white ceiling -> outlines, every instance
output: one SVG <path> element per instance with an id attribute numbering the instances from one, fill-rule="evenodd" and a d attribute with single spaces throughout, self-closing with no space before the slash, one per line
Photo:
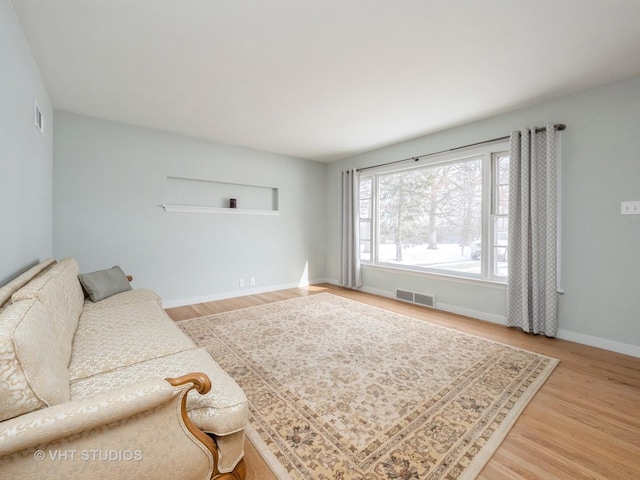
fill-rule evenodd
<path id="1" fill-rule="evenodd" d="M 549 99 L 640 74 L 640 0 L 54 0 L 12 0 L 55 108 L 314 160 L 330 161 Z"/>

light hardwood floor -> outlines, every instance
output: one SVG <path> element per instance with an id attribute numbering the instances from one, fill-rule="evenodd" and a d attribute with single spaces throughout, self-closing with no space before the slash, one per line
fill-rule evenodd
<path id="1" fill-rule="evenodd" d="M 313 287 L 292 289 L 170 309 L 166 312 L 176 321 L 293 298 L 325 291 L 433 323 L 557 358 L 561 362 L 519 418 L 510 432 L 478 477 L 483 480 L 511 480 L 530 479 L 553 480 L 603 479 L 612 480 L 640 480 L 640 359 L 566 341 L 525 334 L 518 330 L 372 295 L 325 284 Z M 251 443 L 246 441 L 247 480 L 277 480 Z"/>

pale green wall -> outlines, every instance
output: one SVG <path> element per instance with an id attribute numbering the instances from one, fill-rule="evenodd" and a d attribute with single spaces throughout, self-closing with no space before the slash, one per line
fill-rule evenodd
<path id="1" fill-rule="evenodd" d="M 135 277 L 134 285 L 151 288 L 169 304 L 232 295 L 299 284 L 308 264 L 308 279 L 312 281 L 324 278 L 326 164 L 138 127 L 56 111 L 54 148 L 54 252 L 56 257 L 75 256 L 84 272 L 120 265 Z M 280 216 L 229 215 L 188 213 L 167 213 L 159 206 L 168 202 L 167 176 L 264 186 L 278 189 Z M 241 276 L 248 281 L 244 288 L 239 287 L 238 280 Z M 249 286 L 248 279 L 252 276 L 256 278 L 256 286 Z M 238 195 L 239 206 L 243 206 L 243 197 Z"/>
<path id="2" fill-rule="evenodd" d="M 37 67 L 9 0 L 0 0 L 0 223 L 2 227 L 0 237 L 0 286 L 30 266 L 51 255 L 52 249 L 51 229 L 52 225 L 51 197 L 52 193 L 52 108 Z M 34 105 L 36 100 L 44 116 L 45 136 L 34 125 Z"/>
<path id="3" fill-rule="evenodd" d="M 368 166 L 468 144 L 505 135 L 524 126 L 541 125 L 548 121 L 568 124 L 562 136 L 562 285 L 566 293 L 560 299 L 560 336 L 640 356 L 640 216 L 620 216 L 620 201 L 640 200 L 640 76 L 628 80 L 498 116 L 338 161 L 329 166 L 327 198 L 329 217 L 327 240 L 327 275 L 335 280 L 338 269 L 338 180 L 340 171 L 347 168 Z M 448 309 L 499 322 L 505 317 L 505 290 L 474 284 L 453 282 L 441 278 L 420 276 L 364 267 L 364 288 L 383 294 L 393 294 L 396 286 L 436 294 L 438 302 Z"/>

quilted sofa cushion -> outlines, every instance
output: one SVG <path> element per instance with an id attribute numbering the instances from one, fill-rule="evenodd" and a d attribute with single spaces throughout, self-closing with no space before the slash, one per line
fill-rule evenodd
<path id="1" fill-rule="evenodd" d="M 60 353 L 66 360 L 67 366 L 71 355 L 73 338 L 78 324 L 78 320 L 84 303 L 84 295 L 80 284 L 77 278 L 78 272 L 78 264 L 73 258 L 67 258 L 57 263 L 41 275 L 13 294 L 11 299 L 14 303 L 22 300 L 37 299 L 46 307 Z"/>
<path id="2" fill-rule="evenodd" d="M 16 302 L 6 308 L 0 316 L 0 420 L 4 420 L 48 406 L 64 402 L 70 400 L 69 377 L 67 367 L 67 358 L 58 345 L 56 327 L 50 320 L 47 308 L 35 298 Z"/>
<path id="3" fill-rule="evenodd" d="M 76 380 L 132 364 L 194 348 L 194 344 L 174 323 L 166 314 L 160 305 L 158 296 L 149 289 L 135 289 L 119 293 L 96 303 L 86 300 L 78 325 L 73 343 L 73 350 L 69 366 L 70 380 Z"/>

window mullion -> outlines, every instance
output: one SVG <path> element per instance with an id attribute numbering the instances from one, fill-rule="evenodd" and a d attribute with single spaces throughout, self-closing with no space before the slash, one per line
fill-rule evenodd
<path id="1" fill-rule="evenodd" d="M 372 206 L 372 231 L 371 229 L 372 243 L 371 247 L 372 251 L 371 254 L 372 264 L 378 264 L 378 241 L 379 237 L 378 222 L 379 195 L 378 186 L 378 175 L 372 175 L 372 193 L 373 197 Z"/>
<path id="2" fill-rule="evenodd" d="M 491 153 L 486 153 L 483 157 L 483 193 L 482 198 L 483 204 L 482 211 L 482 242 L 481 269 L 482 279 L 491 279 L 491 273 L 493 226 L 493 220 L 492 215 L 494 207 L 493 206 L 494 193 L 492 188 L 493 182 L 493 159 Z"/>

